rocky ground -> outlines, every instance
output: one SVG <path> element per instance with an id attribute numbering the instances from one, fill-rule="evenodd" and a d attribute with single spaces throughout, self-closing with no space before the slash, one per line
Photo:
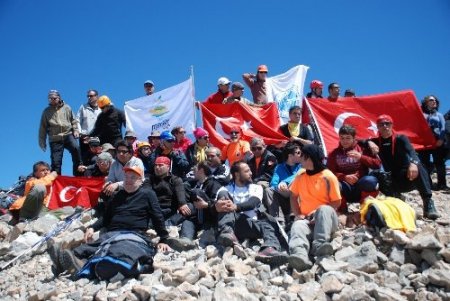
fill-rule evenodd
<path id="1" fill-rule="evenodd" d="M 141 275 L 138 279 L 122 279 L 118 277 L 109 282 L 90 281 L 82 279 L 73 282 L 67 274 L 55 278 L 51 269 L 51 261 L 46 251 L 46 245 L 0 272 L 0 300 L 228 300 L 421 300 L 450 300 L 450 218 L 449 213 L 450 195 L 439 192 L 434 193 L 435 202 L 442 217 L 436 221 L 422 219 L 421 202 L 417 192 L 405 194 L 408 202 L 416 209 L 418 231 L 406 234 L 400 231 L 384 230 L 377 234 L 363 226 L 341 227 L 332 243 L 335 250 L 334 255 L 320 260 L 309 270 L 301 272 L 289 269 L 286 265 L 272 268 L 254 260 L 259 245 L 248 244 L 243 252 L 235 252 L 231 247 L 225 250 L 213 245 L 185 252 L 158 253 L 155 258 L 154 273 Z M 6 216 L 0 217 L 0 266 L 18 254 L 50 230 L 59 220 L 48 215 L 30 223 L 22 223 L 12 227 L 7 224 Z M 81 243 L 84 229 L 93 221 L 87 212 L 80 221 L 75 223 L 57 239 L 69 248 Z M 199 244 L 214 243 L 214 237 L 208 232 L 202 235 Z M 172 235 L 176 235 L 176 229 L 172 229 Z"/>

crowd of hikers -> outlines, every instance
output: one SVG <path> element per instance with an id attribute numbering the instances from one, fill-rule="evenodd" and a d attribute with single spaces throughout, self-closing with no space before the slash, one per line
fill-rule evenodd
<path id="1" fill-rule="evenodd" d="M 323 151 L 315 142 L 311 126 L 302 123 L 302 110 L 298 105 L 289 109 L 289 122 L 279 127 L 286 140 L 276 145 L 266 145 L 262 138 L 254 137 L 249 141 L 243 140 L 241 127 L 231 128 L 229 143 L 221 149 L 209 143 L 209 132 L 199 126 L 192 132 L 195 142 L 189 139 L 185 128 L 179 126 L 160 132 L 153 130 L 145 141 L 139 141 L 133 131 L 128 130 L 121 136 L 126 123 L 124 112 L 116 107 L 108 96 L 100 96 L 96 90 L 87 90 L 87 100 L 75 115 L 56 89 L 48 92 L 49 105 L 42 114 L 39 130 L 39 145 L 45 151 L 49 142 L 52 165 L 42 161 L 34 163 L 32 176 L 27 180 L 23 197 L 16 200 L 9 208 L 14 223 L 37 218 L 44 211 L 47 204 L 52 183 L 61 172 L 63 152 L 66 148 L 72 156 L 74 176 L 103 177 L 105 181 L 96 210 L 97 221 L 86 230 L 85 243 L 73 249 L 65 249 L 56 244 L 50 245 L 48 251 L 53 261 L 55 274 L 66 271 L 80 277 L 96 277 L 107 279 L 119 272 L 130 277 L 152 270 L 152 259 L 156 251 L 184 251 L 199 247 L 195 241 L 200 230 L 212 229 L 220 246 L 233 248 L 236 255 L 243 254 L 242 241 L 261 239 L 262 243 L 255 259 L 272 265 L 286 264 L 300 271 L 310 268 L 315 258 L 333 255 L 334 250 L 330 242 L 339 225 L 338 214 L 348 214 L 348 203 L 363 203 L 368 196 L 378 197 L 380 190 L 389 197 L 401 198 L 401 193 L 417 189 L 423 201 L 423 218 L 434 219 L 439 217 L 432 198 L 432 190 L 447 190 L 445 161 L 448 156 L 449 112 L 446 120 L 439 111 L 439 100 L 433 95 L 426 96 L 422 103 L 423 114 L 436 139 L 435 149 L 416 153 L 407 137 L 394 132 L 395 124 L 390 114 L 379 115 L 376 121 L 379 137 L 359 141 L 355 128 L 345 123 L 339 130 L 339 145 L 325 158 Z M 245 73 L 242 79 L 251 91 L 252 101 L 243 97 L 244 85 L 239 82 L 232 83 L 225 77 L 218 78 L 218 90 L 207 98 L 206 102 L 224 104 L 238 102 L 252 106 L 264 106 L 267 102 L 265 83 L 268 71 L 267 65 L 260 65 L 255 74 Z M 329 97 L 323 97 L 323 83 L 314 79 L 310 84 L 311 90 L 306 97 L 320 102 L 341 101 L 340 88 L 336 82 L 328 86 Z M 161 239 L 155 248 L 145 233 L 149 228 L 154 229 Z M 154 82 L 145 80 L 144 88 L 147 95 L 154 94 Z M 167 226 L 178 226 L 179 238 L 169 237 Z M 343 97 L 355 97 L 354 90 L 348 89 Z M 103 228 L 99 238 L 93 242 L 94 232 Z M 433 184 L 431 174 L 437 172 L 437 183 Z"/>

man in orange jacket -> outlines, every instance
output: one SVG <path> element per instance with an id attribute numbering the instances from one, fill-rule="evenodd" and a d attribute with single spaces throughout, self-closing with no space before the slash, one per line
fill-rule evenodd
<path id="1" fill-rule="evenodd" d="M 43 206 L 47 206 L 50 197 L 51 187 L 53 182 L 58 175 L 56 171 L 50 172 L 50 168 L 49 164 L 43 161 L 38 161 L 33 166 L 33 176 L 26 181 L 24 196 L 16 200 L 9 209 L 14 217 L 22 219 L 32 219 L 38 216 Z"/>

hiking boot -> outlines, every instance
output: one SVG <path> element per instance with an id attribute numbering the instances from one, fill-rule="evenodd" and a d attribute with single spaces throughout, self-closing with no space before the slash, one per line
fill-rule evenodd
<path id="1" fill-rule="evenodd" d="M 55 243 L 57 242 L 51 243 L 49 240 L 47 246 L 47 251 L 51 260 L 52 260 L 53 265 L 52 266 L 52 270 L 55 276 L 56 276 L 63 272 L 64 271 L 62 268 L 59 258 L 60 258 L 60 254 L 62 250 L 60 244 L 61 243 Z"/>
<path id="2" fill-rule="evenodd" d="M 255 260 L 262 262 L 266 264 L 273 265 L 277 266 L 282 265 L 288 262 L 288 255 L 282 252 L 277 251 L 275 248 L 271 247 L 267 247 L 260 251 L 255 258 Z"/>
<path id="3" fill-rule="evenodd" d="M 429 200 L 424 200 L 423 205 L 424 217 L 434 220 L 440 217 L 435 207 L 434 202 L 432 199 L 427 199 Z"/>
<path id="4" fill-rule="evenodd" d="M 313 264 L 312 263 L 307 256 L 303 256 L 295 254 L 291 255 L 290 255 L 288 259 L 288 263 L 290 267 L 295 269 L 299 272 L 301 272 L 303 271 L 311 268 Z"/>
<path id="5" fill-rule="evenodd" d="M 176 237 L 169 237 L 167 240 L 167 244 L 173 249 L 179 252 L 186 251 L 196 248 L 196 245 L 194 241 L 186 237 L 174 238 Z"/>
<path id="6" fill-rule="evenodd" d="M 313 250 L 313 255 L 319 257 L 324 257 L 332 255 L 334 251 L 332 246 L 330 242 L 324 242 Z"/>
<path id="7" fill-rule="evenodd" d="M 225 247 L 231 247 L 239 242 L 238 238 L 236 237 L 234 233 L 230 232 L 225 232 L 227 233 L 222 233 L 219 235 L 217 239 L 218 243 Z"/>
<path id="8" fill-rule="evenodd" d="M 60 253 L 59 260 L 63 271 L 66 271 L 72 275 L 77 273 L 84 265 L 84 261 L 76 257 L 71 250 L 65 249 Z"/>

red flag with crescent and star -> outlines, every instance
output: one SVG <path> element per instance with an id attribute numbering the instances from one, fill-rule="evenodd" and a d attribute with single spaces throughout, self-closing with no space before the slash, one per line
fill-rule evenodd
<path id="1" fill-rule="evenodd" d="M 331 102 L 326 99 L 305 99 L 304 103 L 311 113 L 311 116 L 318 127 L 325 153 L 329 153 L 338 146 L 339 140 L 338 132 L 341 126 L 345 124 L 351 125 L 355 127 L 358 139 L 365 139 L 374 137 L 378 137 L 378 130 L 376 124 L 376 120 L 379 115 L 386 114 L 390 115 L 393 119 L 393 130 L 398 134 L 402 134 L 408 137 L 412 145 L 416 150 L 425 149 L 433 147 L 435 143 L 435 139 L 424 117 L 421 108 L 412 90 L 403 91 L 370 96 L 358 97 L 349 97 L 341 98 L 335 102 Z"/>
<path id="2" fill-rule="evenodd" d="M 207 104 L 201 103 L 200 108 L 202 113 L 203 125 L 204 129 L 208 131 L 212 145 L 221 149 L 229 142 L 229 138 L 230 130 L 234 127 L 239 127 L 242 131 L 242 139 L 249 141 L 254 137 L 261 137 L 267 145 L 271 144 L 275 144 L 288 139 L 278 131 L 280 126 L 277 105 L 274 103 L 270 103 L 262 107 L 253 107 L 237 102 L 230 104 Z"/>
<path id="3" fill-rule="evenodd" d="M 48 204 L 48 208 L 52 210 L 66 206 L 74 207 L 79 206 L 86 208 L 90 208 L 97 205 L 100 193 L 105 182 L 103 177 L 96 177 L 90 178 L 80 177 L 58 176 L 52 184 L 52 191 L 49 203 Z"/>

